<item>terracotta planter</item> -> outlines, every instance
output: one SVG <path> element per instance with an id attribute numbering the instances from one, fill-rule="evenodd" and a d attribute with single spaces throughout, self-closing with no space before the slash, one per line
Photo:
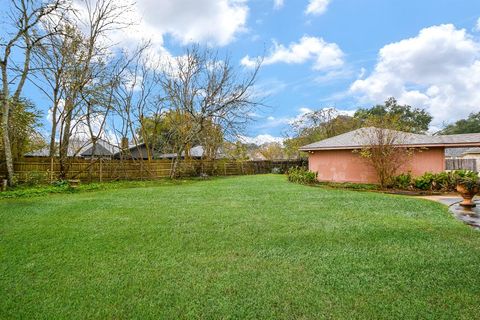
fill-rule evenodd
<path id="1" fill-rule="evenodd" d="M 462 185 L 457 185 L 456 189 L 460 194 L 464 200 L 459 205 L 470 208 L 477 206 L 476 205 L 473 200 L 474 196 L 480 192 L 479 187 L 477 186 L 469 190 L 469 189 Z"/>

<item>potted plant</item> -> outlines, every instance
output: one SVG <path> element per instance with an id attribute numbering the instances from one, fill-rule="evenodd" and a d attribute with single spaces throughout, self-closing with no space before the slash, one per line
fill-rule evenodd
<path id="1" fill-rule="evenodd" d="M 473 200 L 474 196 L 479 193 L 480 189 L 479 181 L 478 176 L 474 175 L 465 175 L 463 176 L 459 176 L 456 180 L 456 189 L 460 194 L 464 200 L 459 205 L 470 208 L 477 206 Z"/>

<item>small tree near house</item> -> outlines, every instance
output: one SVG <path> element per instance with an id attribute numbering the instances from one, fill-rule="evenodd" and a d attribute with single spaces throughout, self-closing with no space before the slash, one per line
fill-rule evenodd
<path id="1" fill-rule="evenodd" d="M 405 147 L 405 144 L 408 137 L 408 133 L 392 129 L 395 127 L 395 119 L 372 119 L 371 124 L 376 126 L 369 127 L 361 129 L 358 137 L 364 146 L 359 152 L 360 156 L 367 161 L 374 170 L 376 172 L 381 188 L 388 187 L 392 182 L 394 177 L 398 174 L 400 169 L 406 165 L 411 159 L 416 149 Z"/>

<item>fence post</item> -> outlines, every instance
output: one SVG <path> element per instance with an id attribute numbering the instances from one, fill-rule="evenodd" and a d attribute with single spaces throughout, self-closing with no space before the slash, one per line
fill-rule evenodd
<path id="1" fill-rule="evenodd" d="M 102 166 L 103 160 L 104 159 L 100 158 L 99 169 L 99 179 L 101 183 L 103 179 L 102 175 L 103 171 L 103 170 Z"/>
<path id="2" fill-rule="evenodd" d="M 53 179 L 54 163 L 54 157 L 51 157 L 50 166 L 50 183 L 53 183 Z"/>

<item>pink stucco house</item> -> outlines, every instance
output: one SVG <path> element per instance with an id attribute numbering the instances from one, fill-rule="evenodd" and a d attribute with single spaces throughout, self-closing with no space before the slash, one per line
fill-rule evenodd
<path id="1" fill-rule="evenodd" d="M 379 129 L 373 128 L 363 128 L 307 145 L 299 149 L 309 153 L 309 169 L 318 173 L 318 181 L 369 183 L 374 183 L 378 182 L 376 174 L 369 164 L 356 152 L 369 144 L 366 140 L 370 131 Z M 445 170 L 445 148 L 476 147 L 480 146 L 480 133 L 470 134 L 444 135 L 433 136 L 400 132 L 395 132 L 402 136 L 398 146 L 408 148 L 421 148 L 421 152 L 414 153 L 405 166 L 399 171 L 406 172 L 410 171 L 415 177 L 428 172 L 438 173 Z"/>

